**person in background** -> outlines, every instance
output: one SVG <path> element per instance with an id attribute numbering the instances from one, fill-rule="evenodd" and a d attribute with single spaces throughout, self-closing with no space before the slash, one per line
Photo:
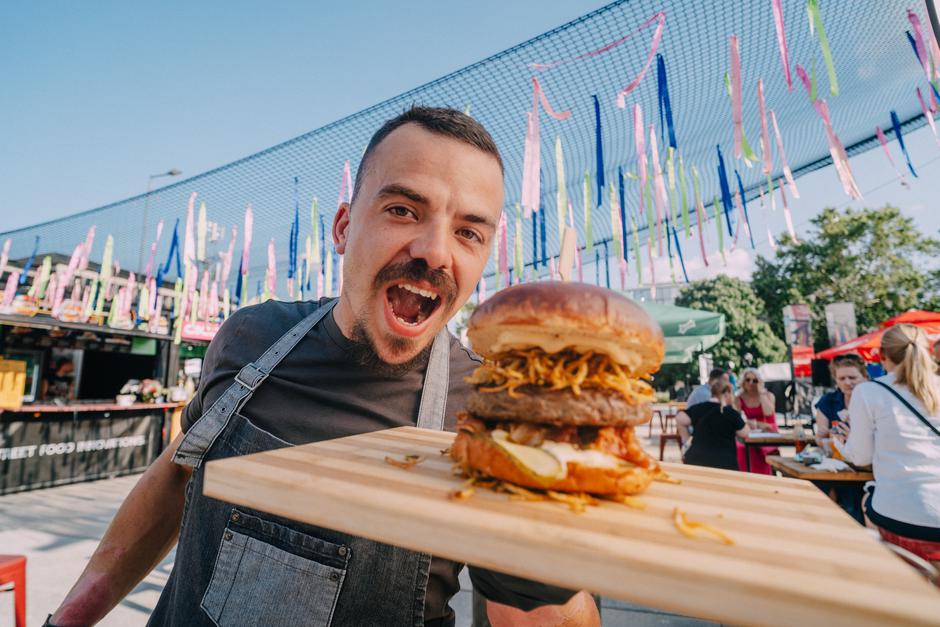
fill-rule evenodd
<path id="1" fill-rule="evenodd" d="M 688 408 L 698 404 L 707 402 L 711 398 L 712 394 L 711 387 L 719 381 L 729 382 L 729 377 L 728 372 L 720 368 L 716 368 L 710 371 L 707 383 L 697 386 L 689 395 L 686 401 Z"/>
<path id="2" fill-rule="evenodd" d="M 825 393 L 815 405 L 815 431 L 818 438 L 828 438 L 832 428 L 843 422 L 848 422 L 848 409 L 853 391 L 857 385 L 869 379 L 865 363 L 860 356 L 850 353 L 834 357 L 829 365 L 831 377 L 836 386 L 835 390 Z M 841 507 L 860 523 L 864 525 L 864 516 L 862 512 L 863 490 L 861 484 L 841 482 L 813 482 L 816 486 L 826 493 L 834 493 L 835 499 Z"/>
<path id="3" fill-rule="evenodd" d="M 940 566 L 940 381 L 926 334 L 914 325 L 900 324 L 887 329 L 881 340 L 881 360 L 889 374 L 874 381 L 860 383 L 853 392 L 849 408 L 851 424 L 838 424 L 833 432 L 847 461 L 859 465 L 872 464 L 875 480 L 868 489 L 870 495 L 866 502 L 866 513 L 886 541 L 902 547 Z"/>
<path id="4" fill-rule="evenodd" d="M 933 344 L 932 356 L 934 361 L 940 366 L 940 338 Z"/>
<path id="5" fill-rule="evenodd" d="M 737 377 L 734 372 L 735 368 L 735 363 L 729 361 L 727 369 L 729 380 L 733 390 L 736 392 L 738 388 L 738 382 Z"/>
<path id="6" fill-rule="evenodd" d="M 749 368 L 742 373 L 742 392 L 735 397 L 735 409 L 742 413 L 752 431 L 777 431 L 774 394 L 763 388 L 763 383 L 757 369 Z M 764 458 L 768 455 L 779 454 L 779 450 L 775 447 L 745 447 L 742 443 L 737 443 L 737 453 L 740 470 L 746 470 L 748 461 L 745 456 L 745 451 L 749 451 L 751 472 L 762 474 L 773 474 L 772 469 Z"/>
<path id="7" fill-rule="evenodd" d="M 683 463 L 732 470 L 738 470 L 738 463 L 735 445 L 735 436 L 746 437 L 749 432 L 749 428 L 738 411 L 733 408 L 733 391 L 729 382 L 720 377 L 712 384 L 709 399 L 679 413 L 676 418 L 677 429 L 684 446 L 689 440 L 691 426 L 695 434 L 683 457 Z"/>

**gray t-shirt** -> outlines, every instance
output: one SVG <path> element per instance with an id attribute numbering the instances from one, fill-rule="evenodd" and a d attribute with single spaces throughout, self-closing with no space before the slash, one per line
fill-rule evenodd
<path id="1" fill-rule="evenodd" d="M 711 398 L 711 388 L 709 384 L 701 384 L 694 389 L 687 398 L 686 403 L 687 408 L 706 402 Z"/>
<path id="2" fill-rule="evenodd" d="M 293 444 L 302 444 L 402 426 L 415 426 L 427 362 L 396 376 L 365 367 L 357 357 L 356 345 L 342 334 L 331 313 L 323 318 L 278 365 L 239 412 L 255 426 Z M 290 328 L 330 299 L 296 302 L 271 301 L 238 310 L 221 328 L 205 354 L 199 390 L 183 411 L 182 427 L 185 432 L 231 384 L 242 366 L 257 359 Z M 473 583 L 492 599 L 528 610 L 543 604 L 564 603 L 573 592 L 472 568 Z M 464 565 L 436 557 L 432 558 L 425 602 L 425 620 L 451 624 L 454 615 L 447 602 L 459 591 L 458 574 Z M 463 410 L 472 388 L 464 380 L 482 361 L 451 336 L 449 388 L 444 428 L 454 432 L 457 412 Z"/>

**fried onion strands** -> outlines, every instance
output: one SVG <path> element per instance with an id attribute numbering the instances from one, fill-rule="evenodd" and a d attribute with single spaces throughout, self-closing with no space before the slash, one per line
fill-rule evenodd
<path id="1" fill-rule="evenodd" d="M 405 455 L 405 460 L 399 460 L 389 456 L 385 456 L 384 461 L 388 464 L 407 470 L 411 469 L 416 465 L 422 463 L 426 458 L 422 456 L 413 454 Z"/>
<path id="2" fill-rule="evenodd" d="M 676 507 L 673 511 L 673 521 L 678 531 L 687 537 L 695 539 L 704 539 L 699 531 L 709 534 L 716 539 L 726 545 L 733 545 L 734 542 L 732 538 L 720 530 L 712 526 L 705 523 L 688 520 L 686 513 Z"/>
<path id="3" fill-rule="evenodd" d="M 518 388 L 528 385 L 538 386 L 553 391 L 570 389 L 575 396 L 580 396 L 582 389 L 611 389 L 621 394 L 628 403 L 635 404 L 653 401 L 653 389 L 643 378 L 642 374 L 627 372 L 607 355 L 591 351 L 581 354 L 568 350 L 549 354 L 537 348 L 526 351 L 507 352 L 481 365 L 466 381 L 477 386 L 479 391 L 493 393 L 506 390 L 511 398 L 521 398 Z"/>

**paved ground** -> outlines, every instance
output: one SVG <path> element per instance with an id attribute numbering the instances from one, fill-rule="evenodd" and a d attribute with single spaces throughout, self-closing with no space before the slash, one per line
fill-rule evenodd
<path id="1" fill-rule="evenodd" d="M 27 554 L 28 625 L 40 626 L 48 613 L 54 609 L 81 572 L 120 504 L 139 476 L 129 476 L 0 497 L 0 553 Z M 144 625 L 170 573 L 173 557 L 172 553 L 100 624 L 106 627 L 129 627 Z M 665 625 L 687 627 L 711 624 L 700 621 L 614 601 L 602 599 L 602 615 L 604 627 L 626 625 L 648 627 Z M 464 573 L 461 592 L 451 602 L 458 616 L 458 627 L 469 627 L 472 601 L 469 580 Z M 0 594 L 0 626 L 11 624 L 13 594 Z M 658 455 L 658 425 L 648 439 L 646 426 L 638 430 L 650 451 Z M 678 461 L 678 447 L 670 441 L 666 453 L 666 461 Z"/>

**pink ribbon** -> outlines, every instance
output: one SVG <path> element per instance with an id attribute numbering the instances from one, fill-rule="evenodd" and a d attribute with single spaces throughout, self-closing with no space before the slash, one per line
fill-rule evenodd
<path id="1" fill-rule="evenodd" d="M 785 33 L 783 12 L 781 4 L 781 0 L 771 0 L 779 51 L 784 72 L 785 80 L 787 84 L 788 90 L 792 92 L 792 78 L 788 55 L 788 50 Z"/>
<path id="2" fill-rule="evenodd" d="M 538 210 L 540 201 L 540 158 L 539 103 L 549 116 L 557 120 L 567 120 L 571 115 L 571 111 L 556 112 L 549 102 L 540 83 L 536 77 L 532 77 L 533 92 L 532 97 L 532 109 L 527 115 L 527 130 L 525 143 L 521 200 L 525 218 L 529 219 L 532 211 Z"/>
<path id="3" fill-rule="evenodd" d="M 352 188 L 350 162 L 347 159 L 344 163 L 343 174 L 337 204 L 338 208 L 344 201 L 345 196 L 346 201 L 351 203 L 352 195 Z"/>
<path id="4" fill-rule="evenodd" d="M 619 260 L 619 264 L 620 284 L 622 292 L 626 288 L 627 262 L 622 256 Z"/>
<path id="5" fill-rule="evenodd" d="M 203 320 L 207 318 L 209 306 L 209 277 L 208 270 L 204 270 L 200 287 L 199 309 L 197 315 L 198 318 Z"/>
<path id="6" fill-rule="evenodd" d="M 766 229 L 768 240 L 770 246 L 772 251 L 776 251 L 777 247 L 776 241 L 773 236 L 769 225 L 767 225 Z M 765 196 L 763 186 L 759 184 L 758 188 L 759 192 L 759 196 L 761 209 L 765 209 Z"/>
<path id="7" fill-rule="evenodd" d="M 241 264 L 243 273 L 247 273 L 248 269 L 249 255 L 252 238 L 253 216 L 252 208 L 249 203 L 246 207 L 244 219 L 244 236 L 242 258 Z M 247 286 L 243 286 L 243 290 L 247 289 Z M 247 296 L 244 297 L 247 301 Z"/>
<path id="8" fill-rule="evenodd" d="M 21 273 L 17 270 L 13 270 L 9 276 L 3 293 L 3 299 L 1 304 L 4 306 L 10 306 L 14 299 L 19 279 Z"/>
<path id="9" fill-rule="evenodd" d="M 774 131 L 778 153 L 783 166 L 783 170 L 787 183 L 790 187 L 791 194 L 798 199 L 800 195 L 798 190 L 791 170 L 787 160 L 781 135 L 774 110 L 771 110 L 769 114 Z"/>
<path id="10" fill-rule="evenodd" d="M 88 230 L 86 237 L 81 259 L 79 263 L 78 270 L 83 271 L 88 268 L 89 256 L 91 252 L 95 236 L 96 227 L 93 224 Z"/>
<path id="11" fill-rule="evenodd" d="M 625 108 L 625 98 L 633 89 L 637 87 L 644 77 L 650 66 L 660 43 L 662 36 L 665 20 L 665 13 L 660 11 L 643 23 L 639 28 L 624 39 L 625 40 L 654 22 L 658 22 L 656 29 L 653 36 L 647 58 L 641 71 L 626 87 L 617 94 L 617 106 L 620 108 Z"/>
<path id="12" fill-rule="evenodd" d="M 207 308 L 207 314 L 205 318 L 207 321 L 212 318 L 216 317 L 219 310 L 218 282 L 214 281 L 210 289 L 209 298 L 209 302 Z"/>
<path id="13" fill-rule="evenodd" d="M 759 78 L 758 83 L 758 98 L 759 110 L 761 121 L 761 137 L 764 166 L 763 171 L 764 175 L 769 175 L 772 169 L 772 156 L 766 112 L 763 81 Z"/>
<path id="14" fill-rule="evenodd" d="M 184 251 L 183 260 L 184 266 L 196 260 L 196 244 L 194 230 L 194 203 L 197 195 L 194 191 L 190 196 L 187 209 L 184 243 Z"/>
<path id="15" fill-rule="evenodd" d="M 151 243 L 149 259 L 145 269 L 145 276 L 149 277 L 152 275 L 153 263 L 155 258 L 155 254 L 160 240 L 161 238 L 164 226 L 164 221 L 160 220 L 157 226 L 156 239 Z"/>
<path id="16" fill-rule="evenodd" d="M 8 261 L 10 248 L 11 248 L 12 240 L 11 238 L 7 238 L 3 245 L 2 251 L 0 251 L 0 276 L 2 276 Z"/>
<path id="17" fill-rule="evenodd" d="M 506 216 L 504 211 L 498 223 L 498 252 L 499 256 L 498 271 L 505 276 L 505 285 L 509 286 L 508 253 L 508 231 Z"/>
<path id="18" fill-rule="evenodd" d="M 734 158 L 741 159 L 743 152 L 742 148 L 743 128 L 742 99 L 742 77 L 738 38 L 735 34 L 729 37 L 729 46 L 731 66 L 731 82 L 732 114 L 734 130 Z"/>
<path id="19" fill-rule="evenodd" d="M 647 160 L 645 144 L 645 131 L 642 110 L 640 104 L 636 103 L 634 106 L 634 127 L 635 147 L 638 161 L 637 166 L 639 177 L 639 212 L 641 217 L 646 213 L 644 194 L 644 190 L 647 184 Z"/>
<path id="20" fill-rule="evenodd" d="M 861 199 L 862 195 L 854 179 L 843 144 L 834 130 L 826 101 L 817 98 L 813 105 L 822 120 L 827 137 L 831 156 L 838 176 L 845 192 L 851 199 Z M 804 85 L 808 94 L 812 94 L 812 84 L 804 68 L 798 64 L 797 73 Z"/>
<path id="21" fill-rule="evenodd" d="M 274 238 L 271 238 L 267 248 L 267 286 L 269 294 L 272 298 L 276 293 L 276 259 Z"/>
<path id="22" fill-rule="evenodd" d="M 553 281 L 558 279 L 556 268 L 555 257 L 549 257 L 549 269 L 550 277 Z M 507 275 L 507 285 L 508 283 L 508 273 Z"/>
<path id="23" fill-rule="evenodd" d="M 484 276 L 481 276 L 478 286 L 478 305 L 482 304 L 486 300 L 487 294 L 486 281 Z"/>
<path id="24" fill-rule="evenodd" d="M 794 243 L 799 243 L 794 227 L 791 212 L 788 205 L 787 199 L 782 179 L 778 183 L 778 185 L 783 205 L 785 219 L 789 234 Z"/>
<path id="25" fill-rule="evenodd" d="M 658 244 L 658 254 L 661 256 L 663 252 L 662 220 L 665 213 L 665 209 L 668 203 L 668 199 L 659 158 L 658 147 L 655 130 L 652 124 L 649 128 L 651 156 L 653 164 L 653 196 L 656 212 L 656 228 Z"/>
<path id="26" fill-rule="evenodd" d="M 933 116 L 929 110 L 926 104 L 921 91 L 919 87 L 916 90 L 916 95 L 922 110 L 923 114 L 926 119 L 937 142 L 940 143 L 940 138 L 938 138 L 936 124 Z"/>
<path id="27" fill-rule="evenodd" d="M 928 54 L 923 35 L 921 24 L 918 15 L 908 8 L 907 11 L 907 17 L 911 24 L 914 34 L 915 45 L 917 50 L 917 54 L 922 64 L 927 80 L 931 80 L 930 58 Z"/>
<path id="28" fill-rule="evenodd" d="M 232 232 L 227 252 L 224 254 L 220 280 L 223 285 L 227 284 L 232 264 L 235 242 L 237 238 L 237 228 L 232 226 Z"/>
<path id="29" fill-rule="evenodd" d="M 893 168 L 900 182 L 906 186 L 905 178 L 897 167 L 894 161 L 887 143 L 887 139 L 880 126 L 876 126 L 876 135 L 881 146 L 889 162 Z"/>

